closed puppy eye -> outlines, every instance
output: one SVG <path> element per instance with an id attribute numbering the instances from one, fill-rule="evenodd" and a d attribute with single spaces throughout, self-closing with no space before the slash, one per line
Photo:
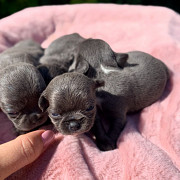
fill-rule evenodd
<path id="1" fill-rule="evenodd" d="M 94 106 L 89 106 L 86 110 L 86 111 L 90 111 L 94 109 Z"/>
<path id="2" fill-rule="evenodd" d="M 56 117 L 60 117 L 60 114 L 56 113 L 51 113 L 51 116 Z"/>
<path id="3" fill-rule="evenodd" d="M 12 117 L 15 117 L 20 113 L 16 112 L 9 112 L 8 115 Z"/>

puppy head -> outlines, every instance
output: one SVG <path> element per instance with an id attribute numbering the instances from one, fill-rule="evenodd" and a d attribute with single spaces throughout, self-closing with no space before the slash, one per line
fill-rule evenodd
<path id="1" fill-rule="evenodd" d="M 45 55 L 49 55 L 60 54 L 67 56 L 79 43 L 85 40 L 85 39 L 78 34 L 77 33 L 73 33 L 73 34 L 66 35 L 59 38 L 52 42 L 45 51 Z"/>
<path id="2" fill-rule="evenodd" d="M 73 33 L 73 34 L 66 35 L 59 38 L 52 42 L 45 51 L 45 54 L 40 60 L 41 63 L 52 63 L 52 61 L 56 61 L 57 64 L 58 62 L 64 65 L 64 66 L 70 68 L 68 67 L 72 64 L 74 57 L 74 53 L 76 48 L 79 43 L 85 40 L 85 39 L 78 34 L 77 33 Z"/>
<path id="3" fill-rule="evenodd" d="M 16 52 L 17 53 L 27 53 L 37 60 L 39 60 L 39 58 L 43 55 L 44 51 L 42 47 L 41 49 L 40 43 L 39 45 L 38 43 L 34 41 L 29 39 L 30 40 L 23 40 L 15 44 L 13 47 L 9 48 L 2 53 L 5 54 L 11 54 Z"/>
<path id="4" fill-rule="evenodd" d="M 41 94 L 45 88 L 45 83 L 41 75 L 37 69 L 32 65 L 24 63 L 20 63 L 15 65 L 9 66 L 0 71 L 0 106 L 2 110 L 8 117 L 12 122 L 17 129 L 21 131 L 29 131 L 39 126 L 44 123 L 47 119 L 47 115 L 40 110 L 38 106 L 38 100 Z"/>
<path id="5" fill-rule="evenodd" d="M 115 53 L 111 48 L 105 41 L 98 39 L 87 39 L 79 44 L 76 51 L 75 50 L 74 60 L 72 64 L 69 69 L 69 71 L 74 71 L 79 72 L 84 74 L 87 73 L 88 69 L 89 69 L 87 64 L 88 62 L 90 66 L 96 69 L 100 67 L 100 65 L 102 65 L 106 67 L 112 67 L 116 68 L 118 67 L 123 68 L 128 58 L 128 54 L 124 53 Z"/>
<path id="6" fill-rule="evenodd" d="M 39 65 L 39 63 L 31 54 L 21 51 L 13 51 L 4 53 L 0 54 L 0 69 L 4 68 L 13 64 L 20 63 L 26 63 L 33 64 L 35 66 Z"/>
<path id="7" fill-rule="evenodd" d="M 38 49 L 42 49 L 40 45 L 40 44 L 35 41 L 31 39 L 28 39 L 20 41 L 13 46 L 14 47 L 19 48 L 23 49 L 21 48 L 26 48 L 31 49 L 29 48 Z"/>
<path id="8" fill-rule="evenodd" d="M 90 130 L 94 123 L 95 116 L 96 112 L 96 99 L 95 92 L 96 88 L 103 86 L 104 82 L 100 80 L 94 80 L 90 79 L 82 74 L 78 73 L 65 73 L 65 74 L 58 76 L 51 81 L 46 89 L 42 94 L 39 100 L 39 106 L 43 111 L 47 111 L 52 122 L 57 130 L 63 134 L 68 135 L 76 135 L 81 134 Z"/>

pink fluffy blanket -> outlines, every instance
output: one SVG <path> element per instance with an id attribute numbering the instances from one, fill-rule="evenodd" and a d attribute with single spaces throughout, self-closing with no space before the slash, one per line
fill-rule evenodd
<path id="1" fill-rule="evenodd" d="M 44 152 L 35 162 L 27 166 L 10 176 L 8 179 L 24 179 L 28 180 L 47 179 L 65 179 L 69 180 L 84 179 L 112 180 L 145 179 L 149 179 L 153 180 L 162 179 L 172 180 L 180 179 L 180 97 L 179 93 L 180 85 L 180 16 L 170 9 L 159 7 L 153 7 L 105 4 L 85 4 L 81 5 L 72 5 L 39 7 L 26 9 L 1 20 L 0 21 L 0 52 L 23 39 L 32 38 L 41 43 L 43 47 L 47 47 L 53 40 L 63 35 L 76 32 L 86 38 L 90 37 L 103 39 L 109 43 L 114 51 L 119 52 L 125 52 L 133 50 L 138 50 L 146 52 L 162 60 L 168 66 L 171 71 L 171 78 L 166 88 L 162 98 L 157 102 L 136 114 L 127 116 L 128 122 L 125 128 L 121 134 L 117 143 L 118 148 L 112 151 L 102 152 L 98 149 L 91 139 L 83 135 L 81 137 L 65 136 L 58 134 L 61 138 Z M 0 116 L 0 143 L 6 142 L 14 138 L 12 131 L 12 125 L 5 115 L 1 111 Z"/>

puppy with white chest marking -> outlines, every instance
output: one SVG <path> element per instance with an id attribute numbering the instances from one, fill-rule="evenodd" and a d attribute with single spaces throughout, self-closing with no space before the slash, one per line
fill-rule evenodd
<path id="1" fill-rule="evenodd" d="M 13 124 L 18 134 L 26 133 L 41 125 L 46 122 L 48 117 L 46 113 L 42 113 L 41 109 L 38 106 L 38 100 L 41 94 L 46 87 L 44 80 L 38 70 L 33 65 L 26 63 L 18 63 L 12 65 L 5 68 L 0 71 L 0 107 L 5 114 L 6 114 Z"/>
<path id="2" fill-rule="evenodd" d="M 72 64 L 69 68 L 70 73 L 71 71 L 75 71 L 83 73 L 88 71 L 88 77 L 92 77 L 95 76 L 96 72 L 97 71 L 93 70 L 101 67 L 102 68 L 106 69 L 107 72 L 112 71 L 109 69 L 116 69 L 123 68 L 128 58 L 128 54 L 126 53 L 118 53 L 114 52 L 111 48 L 105 41 L 98 39 L 87 39 L 80 43 L 79 44 L 74 52 L 74 60 Z M 94 69 L 90 68 L 89 67 L 91 65 Z"/>
<path id="3" fill-rule="evenodd" d="M 91 78 L 103 79 L 105 83 L 105 86 L 98 88 L 96 95 L 97 99 L 98 111 L 94 127 L 95 133 L 97 136 L 98 145 L 100 149 L 104 150 L 108 150 L 116 148 L 116 143 L 118 138 L 126 123 L 126 114 L 130 112 L 134 112 L 142 109 L 150 105 L 159 99 L 162 95 L 167 82 L 169 78 L 169 73 L 168 69 L 164 63 L 150 55 L 149 54 L 137 51 L 128 52 L 126 58 L 123 57 L 123 67 L 117 66 L 116 55 L 105 43 L 104 46 L 101 40 L 101 46 L 95 46 L 95 44 L 99 44 L 97 41 L 93 42 L 93 40 L 88 42 L 89 46 L 84 46 L 79 50 L 75 56 L 76 57 L 70 69 L 82 73 Z M 104 129 L 102 120 L 105 119 L 109 121 L 109 127 L 107 131 Z M 121 57 L 118 61 L 121 62 Z M 106 65 L 110 64 L 110 66 Z M 116 65 L 113 67 L 112 65 Z"/>
<path id="4" fill-rule="evenodd" d="M 94 124 L 95 117 L 96 113 L 96 89 L 104 84 L 104 82 L 99 80 L 93 80 L 79 73 L 65 73 L 65 74 L 55 77 L 49 84 L 45 90 L 42 94 L 39 100 L 39 107 L 45 112 L 47 111 L 52 122 L 57 130 L 61 133 L 65 135 L 76 135 L 84 133 L 90 130 Z"/>

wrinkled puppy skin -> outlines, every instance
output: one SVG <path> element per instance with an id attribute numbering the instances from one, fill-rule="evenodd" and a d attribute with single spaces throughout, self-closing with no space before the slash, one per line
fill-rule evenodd
<path id="1" fill-rule="evenodd" d="M 96 97 L 95 93 L 97 88 L 104 85 L 104 81 L 98 80 L 93 80 L 80 73 L 65 73 L 65 74 L 55 77 L 49 84 L 45 90 L 42 94 L 39 100 L 39 106 L 43 112 L 47 111 L 50 118 L 56 129 L 61 133 L 65 135 L 78 135 L 87 132 L 91 129 L 94 124 L 95 117 L 96 113 Z"/>
<path id="2" fill-rule="evenodd" d="M 33 65 L 25 63 L 19 63 L 7 67 L 1 70 L 0 73 L 0 107 L 5 114 L 6 114 L 13 124 L 19 135 L 20 134 L 28 132 L 41 125 L 46 121 L 48 117 L 46 113 L 42 113 L 41 109 L 38 106 L 38 100 L 41 94 L 46 87 L 44 80 L 38 70 Z"/>
<path id="3" fill-rule="evenodd" d="M 97 132 L 95 133 L 101 132 L 97 140 L 100 150 L 108 150 L 116 148 L 116 143 L 118 138 L 126 123 L 126 114 L 129 112 L 134 112 L 142 109 L 150 105 L 159 99 L 162 95 L 167 82 L 169 77 L 169 72 L 165 64 L 159 60 L 148 54 L 143 52 L 137 51 L 128 52 L 128 58 L 123 68 L 106 67 L 103 63 L 105 57 L 105 62 L 110 61 L 110 62 L 114 61 L 110 53 L 107 53 L 107 48 L 101 46 L 101 49 L 97 49 L 92 46 L 91 49 L 84 47 L 83 51 L 78 51 L 81 53 L 77 54 L 72 70 L 75 67 L 74 71 L 80 72 L 85 74 L 89 77 L 99 78 L 105 80 L 105 86 L 98 89 L 96 95 L 99 109 L 96 122 L 97 122 L 93 129 Z M 109 128 L 106 133 L 103 127 L 101 120 L 105 119 L 110 121 Z M 105 137 L 108 135 L 109 139 Z"/>
<path id="4" fill-rule="evenodd" d="M 40 59 L 40 63 L 45 64 L 58 64 L 62 65 L 67 68 L 70 66 L 74 58 L 74 53 L 75 49 L 79 43 L 85 40 L 85 39 L 78 34 L 77 33 L 73 33 L 73 34 L 66 35 L 59 38 L 54 41 L 49 45 L 47 49 L 45 49 L 44 56 Z"/>
<path id="5" fill-rule="evenodd" d="M 128 54 L 126 53 L 115 53 L 111 48 L 105 41 L 98 39 L 87 39 L 80 43 L 79 44 L 74 52 L 74 60 L 72 65 L 70 66 L 69 71 L 76 71 L 82 73 L 88 72 L 86 71 L 89 70 L 88 74 L 89 78 L 91 76 L 92 78 L 95 74 L 95 71 L 89 71 L 93 69 L 89 69 L 89 64 L 94 68 L 96 69 L 102 67 L 107 68 L 111 68 L 111 67 L 119 69 L 120 67 L 120 69 L 124 68 L 125 65 L 128 58 Z"/>

